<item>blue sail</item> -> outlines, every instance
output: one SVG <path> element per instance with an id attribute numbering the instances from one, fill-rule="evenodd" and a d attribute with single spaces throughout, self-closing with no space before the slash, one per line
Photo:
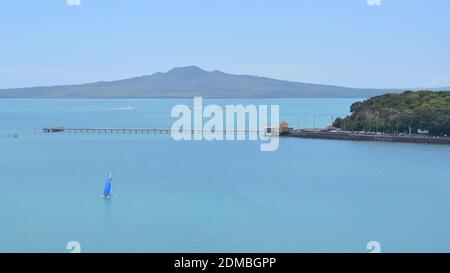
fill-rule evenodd
<path id="1" fill-rule="evenodd" d="M 106 180 L 103 194 L 105 197 L 108 196 L 110 196 L 112 184 L 112 178 L 110 174 L 109 173 L 107 180 Z"/>

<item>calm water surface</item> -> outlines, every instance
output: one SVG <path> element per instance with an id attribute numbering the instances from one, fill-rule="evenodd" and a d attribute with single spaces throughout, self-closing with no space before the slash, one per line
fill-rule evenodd
<path id="1" fill-rule="evenodd" d="M 67 252 L 66 245 L 69 241 L 80 241 L 83 252 L 111 251 L 143 252 L 367 252 L 366 243 L 373 240 L 379 241 L 384 252 L 411 251 L 450 251 L 450 146 L 282 138 L 277 152 L 259 152 L 259 142 L 252 141 L 206 142 L 174 142 L 169 135 L 43 134 L 40 129 L 47 126 L 84 127 L 171 127 L 170 111 L 173 105 L 181 103 L 192 104 L 192 100 L 0 100 L 0 252 Z M 230 104 L 280 104 L 281 117 L 295 127 L 320 127 L 328 125 L 333 117 L 346 115 L 353 99 L 296 99 L 292 100 L 207 100 L 203 103 Z M 113 199 L 105 201 L 100 196 L 107 171 L 113 172 Z M 135 106 L 135 110 L 116 109 L 127 105 Z M 4 137 L 17 133 L 19 138 Z"/>

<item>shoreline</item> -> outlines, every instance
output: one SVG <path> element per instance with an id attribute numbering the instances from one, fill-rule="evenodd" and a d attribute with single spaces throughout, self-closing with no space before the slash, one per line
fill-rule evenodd
<path id="1" fill-rule="evenodd" d="M 328 139 L 354 141 L 372 141 L 391 142 L 406 143 L 429 144 L 437 144 L 450 145 L 450 137 L 443 137 L 420 135 L 401 135 L 374 133 L 365 133 L 345 131 L 326 131 L 322 129 L 300 129 L 286 128 L 279 131 L 279 136 L 284 137 L 309 138 L 312 139 Z M 76 128 L 54 127 L 49 127 L 41 129 L 45 133 L 62 133 L 66 132 L 83 133 L 120 133 L 163 134 L 161 133 L 168 134 L 173 130 L 170 128 Z M 236 131 L 236 132 L 247 133 L 252 132 L 249 130 Z M 190 131 L 195 132 L 195 129 Z"/>
<path id="2" fill-rule="evenodd" d="M 439 144 L 450 145 L 450 137 L 416 136 L 418 135 L 403 135 L 381 134 L 356 133 L 352 132 L 334 132 L 322 131 L 318 130 L 316 131 L 298 130 L 290 129 L 285 132 L 280 134 L 281 136 L 302 138 L 323 139 L 343 140 L 364 141 L 371 141 L 394 142 L 408 143 L 427 144 Z"/>

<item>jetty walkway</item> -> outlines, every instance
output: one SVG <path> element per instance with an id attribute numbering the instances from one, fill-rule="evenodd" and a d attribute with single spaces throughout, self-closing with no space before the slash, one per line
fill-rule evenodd
<path id="1" fill-rule="evenodd" d="M 321 139 L 347 140 L 358 141 L 373 141 L 396 142 L 431 144 L 445 144 L 450 145 L 450 137 L 442 136 L 443 137 L 423 135 L 395 134 L 389 134 L 340 131 L 334 132 L 318 129 L 309 130 L 307 129 L 297 129 L 289 128 L 286 130 L 280 130 L 280 136 L 291 137 Z M 108 133 L 113 134 L 117 133 L 130 134 L 170 134 L 173 130 L 169 128 L 76 128 L 54 127 L 49 127 L 47 128 L 43 128 L 43 133 L 61 133 L 65 132 L 70 133 Z M 221 132 L 246 133 L 258 133 L 271 134 L 271 132 L 267 130 L 260 131 L 250 130 L 218 130 Z M 203 131 L 192 129 L 190 133 L 199 133 Z"/>

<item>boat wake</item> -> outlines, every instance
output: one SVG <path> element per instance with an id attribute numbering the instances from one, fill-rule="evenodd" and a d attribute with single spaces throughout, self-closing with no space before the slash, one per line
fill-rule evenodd
<path id="1" fill-rule="evenodd" d="M 124 107 L 121 107 L 113 108 L 113 110 L 134 110 L 136 109 L 132 106 L 128 105 Z"/>

